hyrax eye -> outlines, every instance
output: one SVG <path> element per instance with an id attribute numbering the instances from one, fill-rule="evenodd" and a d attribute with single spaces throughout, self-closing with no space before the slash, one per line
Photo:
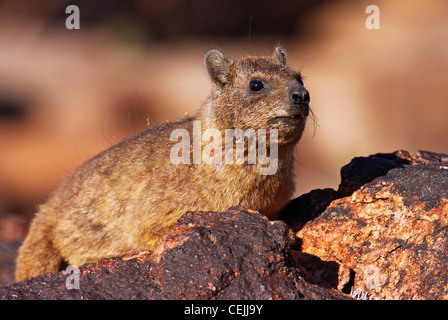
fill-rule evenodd
<path id="1" fill-rule="evenodd" d="M 253 92 L 258 92 L 264 89 L 264 83 L 260 80 L 251 80 L 249 84 L 249 89 Z"/>

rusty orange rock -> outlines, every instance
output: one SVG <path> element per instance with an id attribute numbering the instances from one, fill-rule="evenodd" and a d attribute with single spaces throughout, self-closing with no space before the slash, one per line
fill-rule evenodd
<path id="1" fill-rule="evenodd" d="M 301 241 L 302 252 L 317 256 L 325 261 L 333 261 L 340 264 L 338 288 L 346 292 L 355 291 L 367 293 L 369 299 L 448 299 L 448 178 L 447 155 L 424 152 L 420 152 L 412 157 L 405 153 L 403 158 L 407 158 L 409 164 L 390 169 L 386 175 L 379 177 L 357 189 L 353 194 L 333 201 L 320 216 L 307 223 L 297 234 Z"/>

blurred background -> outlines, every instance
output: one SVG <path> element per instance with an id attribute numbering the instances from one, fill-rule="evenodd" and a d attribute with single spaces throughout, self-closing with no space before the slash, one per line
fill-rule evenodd
<path id="1" fill-rule="evenodd" d="M 317 119 L 308 123 L 307 129 L 297 149 L 296 177 L 297 181 L 296 196 L 317 188 L 338 188 L 340 168 L 354 157 L 403 149 L 414 153 L 420 149 L 448 153 L 448 2 L 443 0 L 350 1 L 272 0 L 245 1 L 177 0 L 156 1 L 132 0 L 66 1 L 56 0 L 24 1 L 2 0 L 0 4 L 0 218 L 10 213 L 25 221 L 34 214 L 37 204 L 43 202 L 62 179 L 87 159 L 128 136 L 168 120 L 177 120 L 195 113 L 208 96 L 210 85 L 203 63 L 204 53 L 216 47 L 229 57 L 241 57 L 247 55 L 271 55 L 276 45 L 281 44 L 288 52 L 288 64 L 301 71 L 311 95 L 311 106 Z M 366 29 L 366 6 L 376 4 L 380 10 L 380 30 Z M 66 7 L 73 4 L 80 9 L 80 30 L 68 30 L 65 25 L 67 17 Z M 0 219 L 0 243 L 7 227 L 13 240 L 22 237 L 26 229 Z"/>

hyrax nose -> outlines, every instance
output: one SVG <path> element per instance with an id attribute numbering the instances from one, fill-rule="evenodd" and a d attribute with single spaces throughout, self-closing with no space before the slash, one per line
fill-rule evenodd
<path id="1" fill-rule="evenodd" d="M 291 98 L 292 102 L 296 105 L 307 104 L 309 104 L 310 100 L 310 96 L 308 91 L 304 88 L 302 86 L 302 88 L 294 90 L 291 94 Z"/>

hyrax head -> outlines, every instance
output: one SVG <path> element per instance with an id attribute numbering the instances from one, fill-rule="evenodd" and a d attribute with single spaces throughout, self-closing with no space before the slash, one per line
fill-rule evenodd
<path id="1" fill-rule="evenodd" d="M 208 114 L 212 119 L 216 128 L 220 130 L 231 129 L 267 129 L 278 129 L 279 144 L 295 144 L 300 138 L 304 130 L 306 119 L 310 112 L 309 107 L 310 97 L 308 92 L 304 87 L 300 73 L 296 72 L 287 65 L 285 54 L 280 48 L 276 48 L 273 57 L 248 57 L 241 59 L 226 59 L 219 50 L 211 50 L 205 57 L 205 62 L 209 75 L 213 82 L 212 99 L 209 105 Z"/>

